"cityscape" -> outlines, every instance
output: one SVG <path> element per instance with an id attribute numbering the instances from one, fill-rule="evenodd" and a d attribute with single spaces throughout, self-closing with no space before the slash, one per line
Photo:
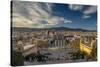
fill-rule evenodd
<path id="1" fill-rule="evenodd" d="M 67 4 L 53 3 L 49 3 L 43 2 L 45 3 L 40 2 L 18 1 L 12 1 L 11 4 L 12 4 L 11 8 L 12 12 L 12 18 L 11 24 L 12 22 L 11 31 L 11 65 L 14 66 L 33 65 L 52 64 L 64 63 L 81 62 L 97 61 L 97 6 L 93 5 L 85 5 Z"/>

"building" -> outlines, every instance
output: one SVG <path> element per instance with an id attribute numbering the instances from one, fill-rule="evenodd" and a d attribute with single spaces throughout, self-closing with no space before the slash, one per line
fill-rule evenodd
<path id="1" fill-rule="evenodd" d="M 81 52 L 86 54 L 88 56 L 94 55 L 92 53 L 96 50 L 94 50 L 96 47 L 96 40 L 92 39 L 94 38 L 89 37 L 85 37 L 85 39 L 80 39 L 80 50 Z M 96 52 L 95 51 L 95 53 L 96 53 Z"/>
<path id="2" fill-rule="evenodd" d="M 65 47 L 65 44 L 66 40 L 64 36 L 65 35 L 59 34 L 58 35 L 54 35 L 53 37 L 48 39 L 49 45 L 48 47 Z"/>
<path id="3" fill-rule="evenodd" d="M 35 43 L 38 49 L 39 48 L 46 48 L 48 46 L 48 42 L 47 39 L 41 40 L 43 39 L 36 39 Z"/>

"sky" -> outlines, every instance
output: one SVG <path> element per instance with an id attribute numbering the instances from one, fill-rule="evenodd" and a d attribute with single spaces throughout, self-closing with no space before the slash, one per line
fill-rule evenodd
<path id="1" fill-rule="evenodd" d="M 22 1 L 13 1 L 12 4 L 12 27 L 21 27 L 36 28 L 44 28 L 59 27 L 64 27 L 75 28 L 79 28 L 91 30 L 96 30 L 97 26 L 97 6 L 93 5 L 89 5 L 73 4 L 69 4 L 53 3 L 48 3 L 38 2 Z"/>

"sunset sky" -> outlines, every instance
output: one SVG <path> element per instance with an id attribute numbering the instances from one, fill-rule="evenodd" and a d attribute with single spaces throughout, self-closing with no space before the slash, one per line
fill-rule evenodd
<path id="1" fill-rule="evenodd" d="M 83 5 L 69 4 L 65 4 L 49 3 L 41 3 L 37 2 L 25 1 L 13 1 L 12 4 L 12 23 L 13 25 L 11 26 L 16 27 L 21 27 L 36 28 L 44 28 L 59 27 L 63 27 L 78 28 L 93 30 L 96 30 L 97 22 L 97 7 L 93 5 L 89 6 L 91 5 Z"/>

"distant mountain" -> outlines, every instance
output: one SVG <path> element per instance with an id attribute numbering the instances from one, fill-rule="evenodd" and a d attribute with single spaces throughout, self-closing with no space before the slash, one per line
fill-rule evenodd
<path id="1" fill-rule="evenodd" d="M 30 28 L 22 27 L 24 28 L 20 27 L 12 27 L 12 31 L 17 31 L 24 32 L 28 31 L 27 32 L 35 31 L 48 30 L 52 30 L 56 31 L 60 30 L 67 31 L 77 31 L 90 32 L 96 32 L 96 30 L 89 30 L 78 28 L 74 28 L 62 27 L 58 27 L 46 28 Z"/>

